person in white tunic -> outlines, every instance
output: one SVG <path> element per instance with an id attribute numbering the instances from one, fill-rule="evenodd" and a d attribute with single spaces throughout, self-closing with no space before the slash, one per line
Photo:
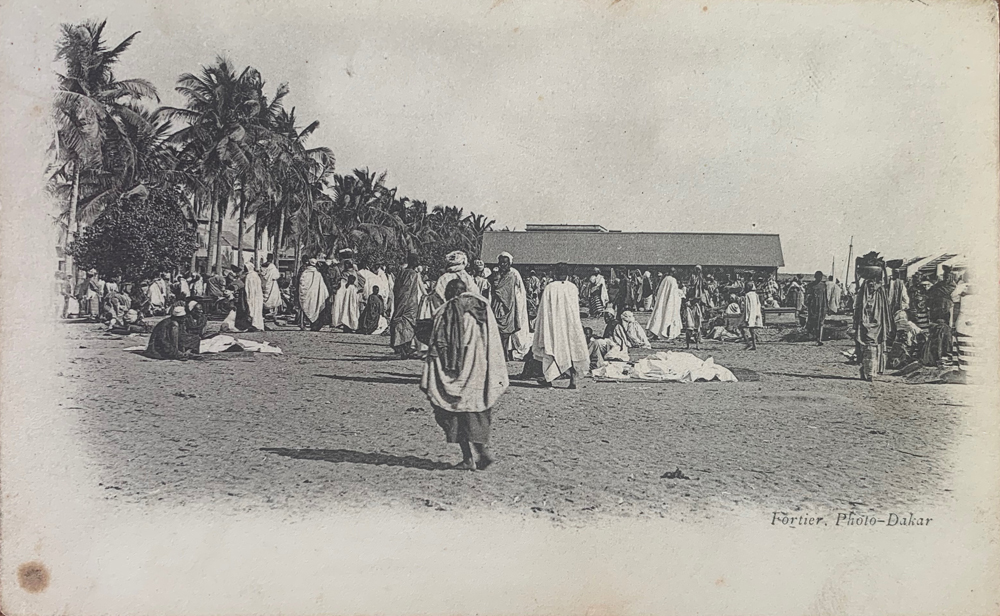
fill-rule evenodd
<path id="1" fill-rule="evenodd" d="M 244 265 L 246 272 L 246 276 L 244 281 L 250 318 L 252 327 L 259 331 L 265 331 L 263 315 L 263 295 L 261 281 L 260 277 L 255 270 L 251 262 L 247 261 Z"/>
<path id="2" fill-rule="evenodd" d="M 302 313 L 306 320 L 302 325 L 303 329 L 307 326 L 315 330 L 323 325 L 320 321 L 320 316 L 326 306 L 329 296 L 329 291 L 321 273 L 317 268 L 318 259 L 312 258 L 307 261 L 307 266 L 303 269 L 299 282 L 299 302 Z"/>
<path id="3" fill-rule="evenodd" d="M 441 275 L 438 279 L 435 286 L 435 294 L 438 299 L 437 305 L 442 304 L 445 300 L 445 293 L 447 285 L 451 280 L 457 279 L 461 279 L 468 290 L 467 292 L 471 292 L 481 295 L 479 288 L 474 278 L 466 269 L 468 265 L 468 259 L 466 254 L 461 251 L 453 251 L 446 256 L 447 267 L 446 272 Z"/>
<path id="4" fill-rule="evenodd" d="M 647 328 L 655 337 L 670 340 L 677 338 L 682 332 L 681 311 L 681 305 L 682 293 L 678 285 L 675 275 L 675 270 L 671 269 L 659 284 L 651 315 Z"/>
<path id="5" fill-rule="evenodd" d="M 349 274 L 341 278 L 340 285 L 335 294 L 331 314 L 331 327 L 341 327 L 350 332 L 356 331 L 359 327 L 360 315 L 360 291 L 357 285 L 357 281 L 353 275 Z"/>
<path id="6" fill-rule="evenodd" d="M 275 312 L 283 306 L 283 302 L 278 284 L 280 273 L 271 256 L 260 274 L 261 278 L 263 297 L 263 307 L 270 311 Z"/>
<path id="7" fill-rule="evenodd" d="M 757 330 L 763 326 L 763 322 L 761 308 L 761 303 L 755 289 L 755 284 L 752 282 L 748 282 L 744 302 L 745 307 L 740 328 L 743 332 L 744 338 L 748 343 L 747 350 L 757 350 Z M 746 335 L 749 330 L 749 336 Z"/>
<path id="8" fill-rule="evenodd" d="M 568 265 L 560 262 L 555 269 L 556 280 L 545 286 L 541 296 L 532 347 L 532 356 L 542 363 L 544 385 L 549 386 L 562 375 L 568 375 L 570 379 L 569 389 L 576 389 L 576 377 L 587 373 L 590 363 L 590 352 L 580 318 L 579 292 L 575 284 L 569 281 Z"/>

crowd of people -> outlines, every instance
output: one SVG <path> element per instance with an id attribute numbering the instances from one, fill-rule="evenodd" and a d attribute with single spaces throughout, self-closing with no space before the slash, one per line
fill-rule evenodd
<path id="1" fill-rule="evenodd" d="M 687 348 L 699 348 L 704 338 L 745 342 L 747 350 L 757 350 L 765 309 L 782 307 L 795 314 L 811 338 L 822 345 L 828 315 L 853 311 L 856 347 L 854 356 L 863 380 L 916 359 L 927 365 L 939 365 L 952 353 L 956 303 L 968 287 L 947 268 L 940 280 L 914 276 L 910 280 L 870 254 L 859 262 L 859 287 L 848 287 L 819 271 L 807 285 L 799 275 L 780 284 L 775 276 L 713 274 L 696 265 L 682 277 L 674 267 L 662 272 L 631 270 L 621 275 L 596 268 L 581 278 L 566 264 L 522 278 L 509 252 L 499 254 L 492 268 L 458 250 L 448 254 L 441 270 L 431 271 L 412 254 L 397 268 L 369 259 L 357 264 L 353 251 L 345 248 L 328 257 L 308 258 L 293 277 L 280 271 L 270 255 L 256 268 L 251 261 L 216 274 L 160 275 L 137 284 L 122 283 L 121 279 L 104 280 L 94 268 L 74 289 L 65 276 L 57 275 L 61 316 L 77 315 L 104 323 L 114 334 L 150 334 L 146 354 L 152 358 L 181 360 L 197 357 L 210 311 L 225 316 L 220 332 L 266 331 L 266 320 L 317 332 L 327 328 L 366 335 L 385 335 L 398 358 L 424 360 L 422 385 L 448 442 L 459 443 L 464 457 L 458 468 L 486 468 L 494 461 L 488 446 L 491 408 L 509 384 L 507 362 L 524 361 L 522 378 L 535 378 L 544 388 L 565 377 L 574 390 L 579 376 L 612 362 L 630 362 L 629 349 L 651 349 L 651 340 L 672 341 L 682 337 Z M 602 319 L 606 327 L 599 333 L 581 324 L 582 315 Z M 144 319 L 165 316 L 152 328 Z M 635 313 L 649 311 L 644 325 Z"/>

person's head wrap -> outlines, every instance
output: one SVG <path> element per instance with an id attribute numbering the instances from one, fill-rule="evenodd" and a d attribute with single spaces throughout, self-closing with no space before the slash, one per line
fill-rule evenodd
<path id="1" fill-rule="evenodd" d="M 623 323 L 630 323 L 635 321 L 634 314 L 630 311 L 626 310 L 621 313 L 620 318 Z"/>
<path id="2" fill-rule="evenodd" d="M 184 306 L 179 304 L 175 306 L 171 309 L 171 316 L 176 317 L 181 317 L 186 316 L 187 312 Z"/>
<path id="3" fill-rule="evenodd" d="M 491 276 L 492 272 L 490 268 L 484 266 L 483 271 L 483 277 L 488 278 Z"/>
<path id="4" fill-rule="evenodd" d="M 499 263 L 500 258 L 505 257 L 509 260 L 511 264 L 513 263 L 513 259 L 512 255 L 508 252 L 502 252 L 498 255 L 497 259 Z"/>
<path id="5" fill-rule="evenodd" d="M 92 269 L 88 270 L 88 274 L 93 275 L 98 273 L 96 269 L 94 268 L 90 268 Z"/>
<path id="6" fill-rule="evenodd" d="M 448 271 L 453 272 L 459 271 L 465 268 L 468 264 L 468 259 L 465 253 L 461 251 L 453 251 L 446 256 L 446 261 L 448 264 Z"/>
<path id="7" fill-rule="evenodd" d="M 187 309 L 188 311 L 192 311 L 198 304 L 198 302 L 194 300 L 192 300 L 187 303 Z"/>
<path id="8" fill-rule="evenodd" d="M 307 260 L 307 264 L 313 266 L 314 266 L 318 264 L 318 260 L 315 258 L 311 258 Z"/>
<path id="9" fill-rule="evenodd" d="M 139 319 L 138 311 L 134 309 L 130 309 L 125 313 L 124 319 L 126 323 L 130 323 L 138 321 Z"/>

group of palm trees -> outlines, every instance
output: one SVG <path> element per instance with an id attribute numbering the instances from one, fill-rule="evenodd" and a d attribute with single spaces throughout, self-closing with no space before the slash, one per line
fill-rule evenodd
<path id="1" fill-rule="evenodd" d="M 387 263 L 402 260 L 407 252 L 415 252 L 428 261 L 439 262 L 445 252 L 460 249 L 477 256 L 483 233 L 494 225 L 486 217 L 399 196 L 385 184 L 386 176 L 359 169 L 348 175 L 335 174 L 335 158 L 330 148 L 305 145 L 320 123 L 314 121 L 302 127 L 294 111 L 283 106 L 290 89 L 283 83 L 268 98 L 262 74 L 251 66 L 240 71 L 221 56 L 197 73 L 185 73 L 177 80 L 176 91 L 184 97 L 184 107 L 161 106 L 155 86 L 144 79 L 118 79 L 112 70 L 139 33 L 134 33 L 110 49 L 103 37 L 106 21 L 63 25 L 56 56 L 66 64 L 54 102 L 55 133 L 48 187 L 60 202 L 64 245 L 68 247 L 80 229 L 123 195 L 166 185 L 181 187 L 187 203 L 178 204 L 194 223 L 208 216 L 208 265 L 217 272 L 222 268 L 222 222 L 232 215 L 238 220 L 236 255 L 242 263 L 246 225 L 252 221 L 256 264 L 262 248 L 277 251 L 293 247 L 297 265 L 302 255 L 330 254 L 337 248 L 353 247 L 361 258 Z M 274 245 L 261 247 L 265 228 Z M 67 269 L 72 270 L 71 256 L 67 256 Z"/>

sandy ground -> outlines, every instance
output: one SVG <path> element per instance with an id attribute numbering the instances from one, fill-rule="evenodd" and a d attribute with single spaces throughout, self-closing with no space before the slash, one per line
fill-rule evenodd
<path id="1" fill-rule="evenodd" d="M 499 462 L 485 473 L 447 470 L 461 458 L 456 445 L 447 445 L 418 386 L 422 362 L 394 360 L 386 338 L 284 329 L 242 336 L 279 345 L 284 355 L 231 354 L 190 362 L 153 361 L 122 349 L 145 343 L 146 337 L 119 338 L 106 334 L 95 324 L 66 323 L 73 352 L 59 368 L 67 413 L 74 413 L 108 499 L 143 506 L 209 504 L 225 513 L 277 508 L 289 513 L 324 508 L 380 506 L 454 512 L 479 507 L 573 523 L 601 516 L 667 516 L 679 519 L 703 518 L 736 508 L 790 511 L 824 508 L 862 512 L 948 502 L 951 480 L 949 453 L 960 432 L 964 387 L 956 385 L 908 385 L 893 376 L 865 384 L 840 353 L 851 346 L 846 340 L 823 345 L 778 342 L 781 330 L 766 330 L 758 352 L 745 351 L 742 344 L 707 341 L 696 354 L 728 367 L 756 371 L 760 380 L 735 383 L 604 383 L 582 378 L 579 390 L 543 389 L 532 382 L 514 381 L 494 411 L 493 448 Z M 654 350 L 682 350 L 683 343 L 653 342 Z M 660 478 L 678 467 L 689 479 Z M 510 374 L 520 373 L 521 363 L 510 363 Z"/>

